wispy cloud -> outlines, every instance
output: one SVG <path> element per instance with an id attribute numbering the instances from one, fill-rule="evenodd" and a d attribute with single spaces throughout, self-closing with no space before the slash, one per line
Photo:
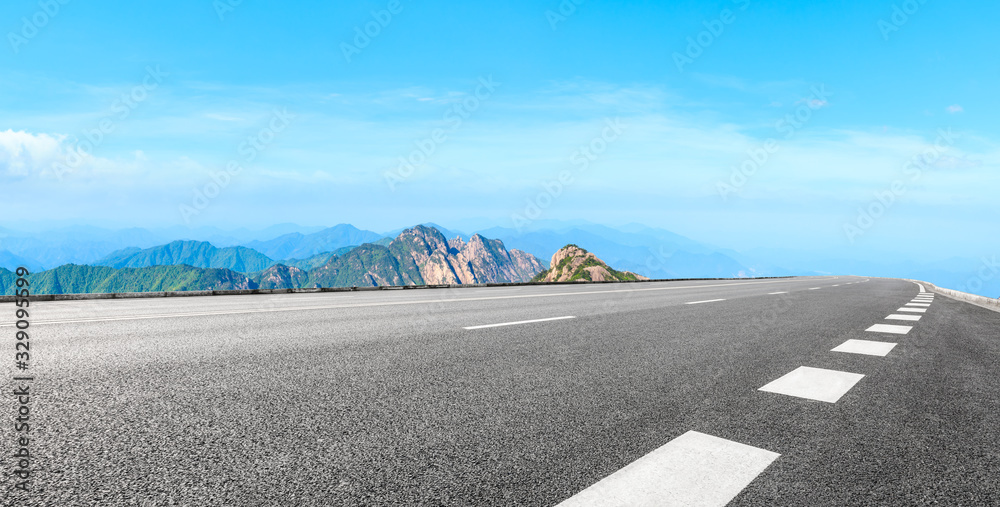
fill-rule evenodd
<path id="1" fill-rule="evenodd" d="M 206 118 L 220 121 L 231 122 L 237 122 L 244 121 L 244 118 L 224 114 L 216 113 L 206 113 L 205 116 Z"/>
<path id="2" fill-rule="evenodd" d="M 959 113 L 964 112 L 964 108 L 960 105 L 956 104 L 954 104 L 947 107 L 946 110 L 948 113 L 955 114 Z"/>

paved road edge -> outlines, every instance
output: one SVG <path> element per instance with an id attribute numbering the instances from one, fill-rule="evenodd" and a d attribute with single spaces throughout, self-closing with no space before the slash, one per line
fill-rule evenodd
<path id="1" fill-rule="evenodd" d="M 447 289 L 493 287 L 575 285 L 598 284 L 615 284 L 694 281 L 737 280 L 752 280 L 796 278 L 792 276 L 780 276 L 778 277 L 729 278 L 688 278 L 623 281 L 584 281 L 562 282 L 526 282 L 471 284 L 455 284 L 363 287 L 335 287 L 288 289 L 209 290 L 199 291 L 166 291 L 127 293 L 46 294 L 28 296 L 30 301 L 70 301 L 79 300 L 177 297 L 274 294 L 345 292 L 388 290 Z M 17 296 L 0 296 L 0 303 L 16 302 Z"/>
<path id="2" fill-rule="evenodd" d="M 939 287 L 929 282 L 918 280 L 910 280 L 910 281 L 924 284 L 927 287 L 934 291 L 957 300 L 965 302 L 988 309 L 995 311 L 1000 312 L 1000 300 L 950 289 Z"/>

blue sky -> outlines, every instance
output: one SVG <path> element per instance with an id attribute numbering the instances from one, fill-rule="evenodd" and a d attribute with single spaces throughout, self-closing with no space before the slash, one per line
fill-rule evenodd
<path id="1" fill-rule="evenodd" d="M 23 229 L 60 221 L 121 226 L 258 226 L 289 222 L 312 225 L 350 224 L 381 231 L 427 221 L 458 227 L 530 224 L 532 219 L 584 219 L 612 225 L 639 222 L 739 250 L 768 247 L 831 251 L 859 257 L 892 256 L 939 258 L 996 254 L 1000 247 L 996 197 L 1000 188 L 1000 66 L 996 57 L 1000 4 L 962 1 L 780 2 L 755 1 L 681 2 L 518 1 L 485 3 L 383 1 L 270 3 L 202 0 L 117 5 L 57 0 L 47 2 L 7 2 L 0 10 L 7 45 L 0 48 L 0 173 L 6 201 L 3 228 Z"/>

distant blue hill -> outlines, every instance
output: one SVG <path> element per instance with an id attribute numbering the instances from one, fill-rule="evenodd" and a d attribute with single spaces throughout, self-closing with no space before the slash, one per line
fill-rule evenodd
<path id="1" fill-rule="evenodd" d="M 667 231 L 640 226 L 630 226 L 623 230 L 596 224 L 577 224 L 564 228 L 527 231 L 498 227 L 477 231 L 484 236 L 500 239 L 510 248 L 521 249 L 548 261 L 557 250 L 567 244 L 579 244 L 617 269 L 630 271 L 652 278 L 724 277 L 765 276 L 770 274 L 737 260 L 713 247 Z"/>
<path id="2" fill-rule="evenodd" d="M 0 238 L 0 250 L 6 250 L 22 258 L 27 259 L 46 269 L 66 264 L 90 264 L 117 250 L 130 247 L 138 247 L 143 248 L 165 243 L 170 240 L 144 229 L 135 228 L 118 230 L 111 230 L 87 226 L 75 226 L 49 230 L 36 234 L 14 233 Z"/>
<path id="3" fill-rule="evenodd" d="M 333 252 L 341 248 L 349 246 L 375 242 L 384 236 L 374 232 L 360 229 L 348 224 L 342 224 L 310 234 L 292 233 L 283 235 L 267 241 L 252 241 L 242 245 L 253 249 L 273 259 L 306 259 L 327 252 Z"/>
<path id="4" fill-rule="evenodd" d="M 32 272 L 42 271 L 45 268 L 35 261 L 16 255 L 6 250 L 0 250 L 0 268 L 4 268 L 13 271 L 20 267 L 26 267 Z"/>

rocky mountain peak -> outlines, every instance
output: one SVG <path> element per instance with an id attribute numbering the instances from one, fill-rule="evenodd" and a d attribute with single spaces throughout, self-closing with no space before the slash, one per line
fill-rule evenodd
<path id="1" fill-rule="evenodd" d="M 644 280 L 649 278 L 626 271 L 617 271 L 609 266 L 595 255 L 576 245 L 569 244 L 554 253 L 551 260 L 550 269 L 538 274 L 532 281 L 551 282 L 576 281 L 623 281 Z"/>

